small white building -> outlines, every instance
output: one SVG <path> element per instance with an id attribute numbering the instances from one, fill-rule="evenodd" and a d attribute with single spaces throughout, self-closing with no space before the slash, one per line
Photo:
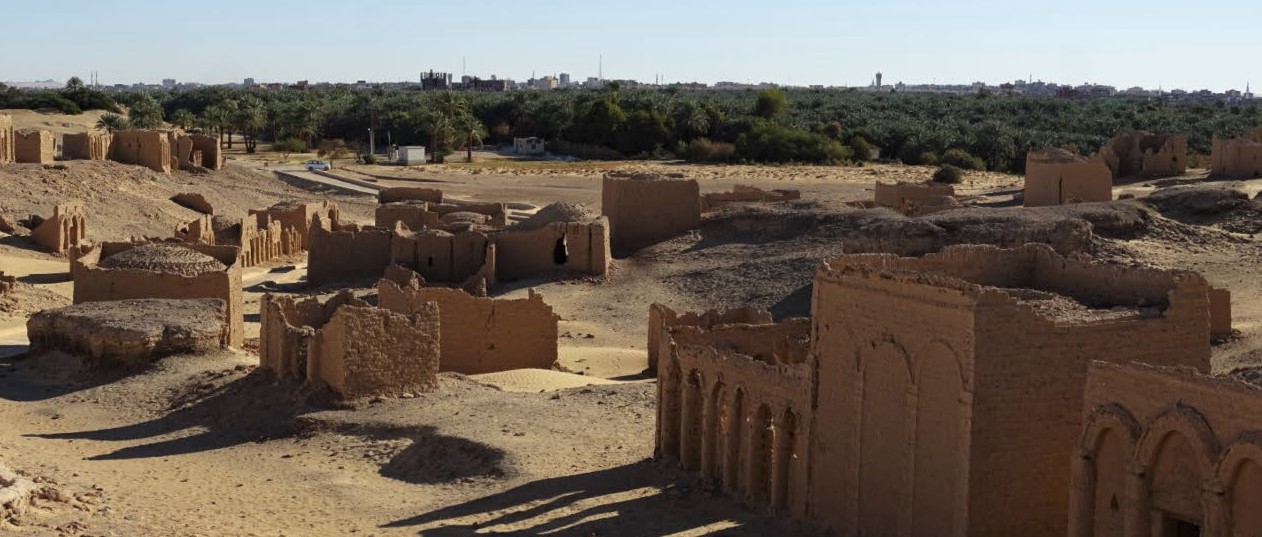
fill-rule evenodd
<path id="1" fill-rule="evenodd" d="M 525 138 L 514 138 L 514 152 L 518 154 L 527 155 L 541 155 L 545 153 L 545 144 L 542 139 L 535 137 L 529 137 Z"/>
<path id="2" fill-rule="evenodd" d="M 424 164 L 426 161 L 425 146 L 399 146 L 397 160 L 399 164 L 406 165 L 411 165 Z"/>

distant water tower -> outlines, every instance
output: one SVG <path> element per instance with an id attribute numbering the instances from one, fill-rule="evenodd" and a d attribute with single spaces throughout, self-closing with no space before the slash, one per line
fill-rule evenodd
<path id="1" fill-rule="evenodd" d="M 883 76 L 881 72 L 877 72 L 875 76 L 875 85 L 878 89 L 883 86 L 882 85 L 882 78 Z"/>

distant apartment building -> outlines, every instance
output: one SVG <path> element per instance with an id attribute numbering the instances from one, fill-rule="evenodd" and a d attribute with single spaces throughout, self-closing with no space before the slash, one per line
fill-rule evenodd
<path id="1" fill-rule="evenodd" d="M 447 90 L 452 89 L 453 85 L 452 75 L 449 73 L 438 73 L 431 70 L 427 73 L 422 73 L 420 82 L 423 90 Z"/>
<path id="2" fill-rule="evenodd" d="M 571 86 L 571 75 L 567 73 L 561 73 L 559 76 L 559 83 L 560 87 L 567 87 Z"/>
<path id="3" fill-rule="evenodd" d="M 256 85 L 255 79 L 253 78 L 245 78 L 243 81 L 243 85 L 247 87 L 252 87 Z"/>
<path id="4" fill-rule="evenodd" d="M 167 78 L 162 80 L 162 86 L 165 88 L 174 88 L 177 84 L 177 79 Z"/>

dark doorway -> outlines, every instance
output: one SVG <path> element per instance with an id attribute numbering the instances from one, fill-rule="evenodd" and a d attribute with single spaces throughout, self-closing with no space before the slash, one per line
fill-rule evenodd
<path id="1" fill-rule="evenodd" d="M 553 256 L 554 264 L 559 265 L 563 265 L 567 263 L 568 259 L 568 250 L 565 237 L 563 236 L 557 240 L 554 247 Z"/>
<path id="2" fill-rule="evenodd" d="M 1199 525 L 1188 521 L 1172 517 L 1167 514 L 1163 520 L 1162 537 L 1200 537 L 1202 533 Z"/>

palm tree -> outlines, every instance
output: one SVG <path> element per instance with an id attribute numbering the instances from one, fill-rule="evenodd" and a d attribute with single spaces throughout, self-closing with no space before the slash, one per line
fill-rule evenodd
<path id="1" fill-rule="evenodd" d="M 465 141 L 467 154 L 467 162 L 472 163 L 472 148 L 475 144 L 480 146 L 487 133 L 485 126 L 481 121 L 471 114 L 464 114 L 456 119 L 453 126 L 456 135 Z"/>
<path id="2" fill-rule="evenodd" d="M 419 131 L 426 133 L 430 136 L 432 160 L 436 163 L 442 163 L 445 151 L 457 134 L 453 119 L 438 111 L 432 110 L 419 113 L 415 120 Z"/>
<path id="3" fill-rule="evenodd" d="M 128 130 L 130 126 L 128 119 L 120 115 L 111 113 L 106 113 L 101 115 L 95 125 L 95 129 L 103 130 L 111 134 L 121 131 Z"/>
<path id="4" fill-rule="evenodd" d="M 172 113 L 171 119 L 171 123 L 181 129 L 186 130 L 194 124 L 196 120 L 196 116 L 186 109 L 182 108 Z"/>
<path id="5" fill-rule="evenodd" d="M 234 116 L 234 124 L 242 133 L 245 145 L 246 153 L 253 154 L 256 150 L 258 133 L 266 127 L 267 121 L 266 112 L 261 103 L 251 100 L 242 102 Z"/>

